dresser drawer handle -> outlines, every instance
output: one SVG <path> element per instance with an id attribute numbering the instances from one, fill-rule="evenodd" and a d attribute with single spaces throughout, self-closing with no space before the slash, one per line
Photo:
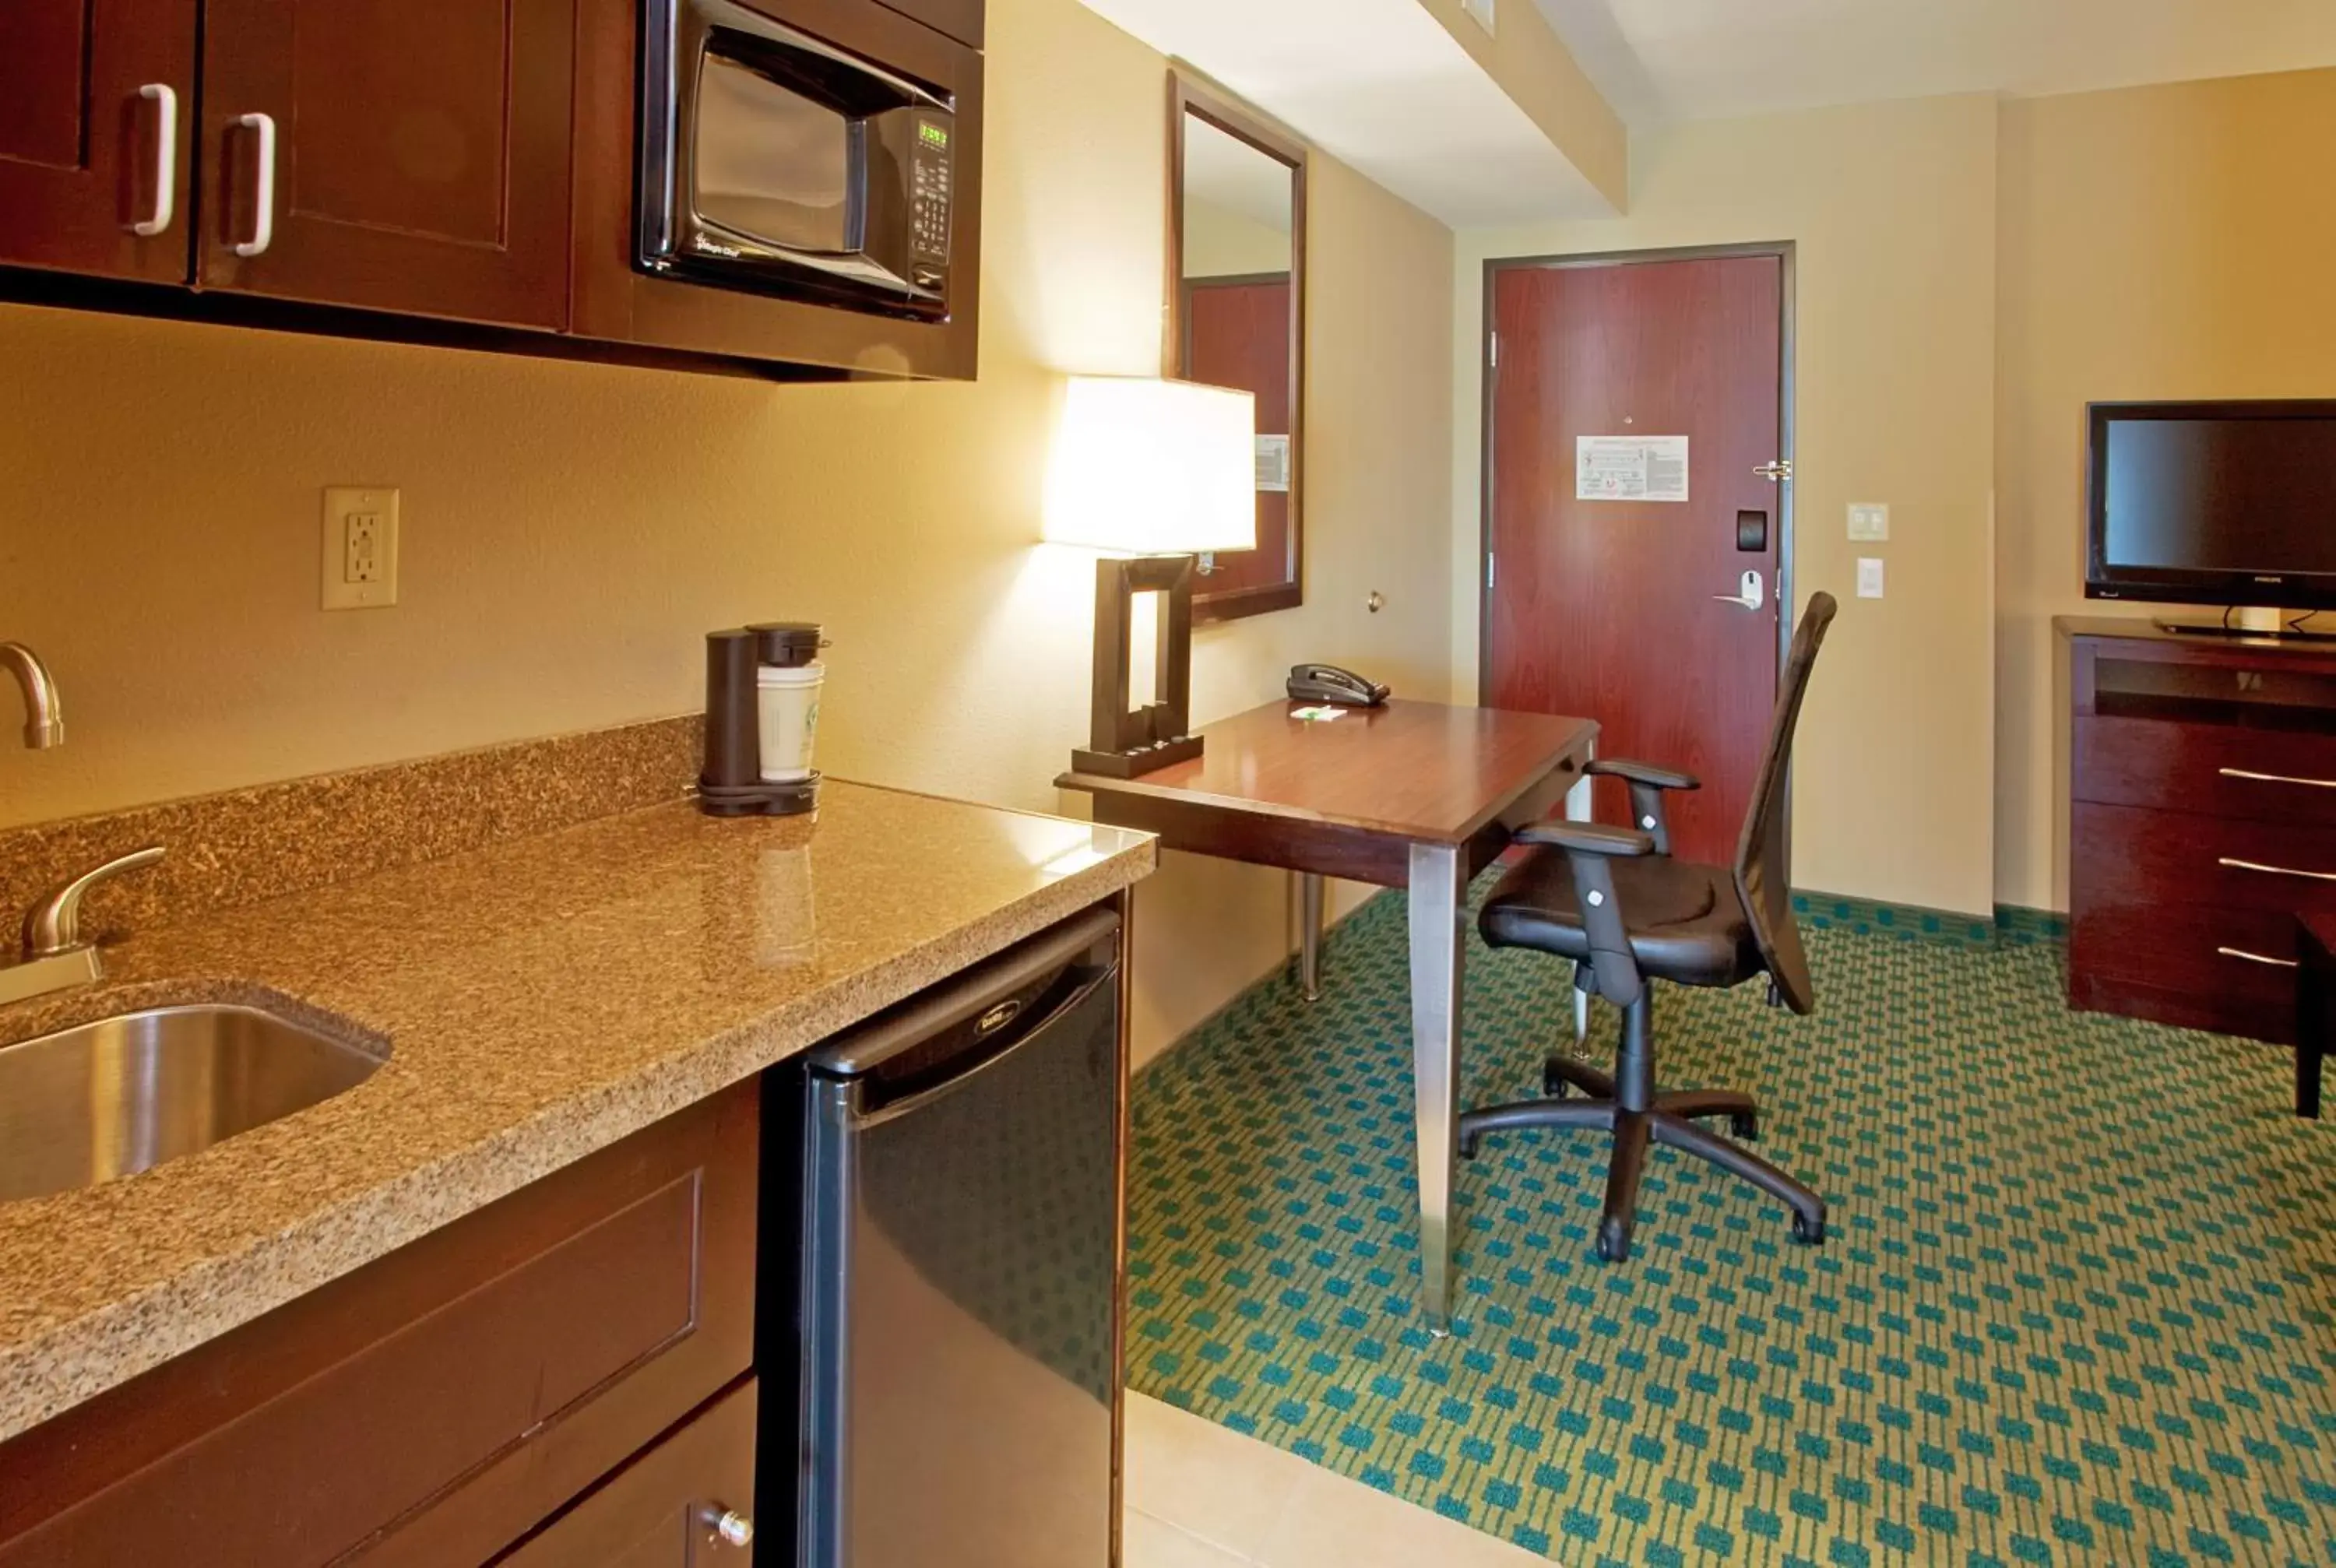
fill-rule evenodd
<path id="1" fill-rule="evenodd" d="M 2336 790 L 2336 780 L 2312 778 L 2265 773 L 2225 766 L 2217 770 L 2221 776 L 2245 781 L 2281 784 Z"/>
<path id="2" fill-rule="evenodd" d="M 2313 871 L 2279 866 L 2228 857 L 2220 857 L 2217 863 L 2224 868 L 2326 881 L 2336 882 L 2336 872 Z"/>
<path id="3" fill-rule="evenodd" d="M 2287 969 L 2300 968 L 2298 960 L 2275 958 L 2226 946 L 2216 948 L 2218 955 L 2260 965 Z"/>

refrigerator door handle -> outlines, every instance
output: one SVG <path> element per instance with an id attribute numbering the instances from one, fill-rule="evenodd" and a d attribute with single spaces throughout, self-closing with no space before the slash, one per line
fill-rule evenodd
<path id="1" fill-rule="evenodd" d="M 1012 1058 L 1021 1047 L 1045 1035 L 1051 1026 L 1077 1008 L 1099 986 L 1116 979 L 1116 965 L 1086 968 L 1081 983 L 1062 996 L 1058 1003 L 1040 1016 L 1025 1018 L 1010 1044 L 968 1057 L 960 1069 L 915 1093 L 886 1102 L 873 1110 L 850 1112 L 850 1125 L 856 1130 L 871 1129 L 926 1108 L 970 1085 L 990 1069 Z"/>

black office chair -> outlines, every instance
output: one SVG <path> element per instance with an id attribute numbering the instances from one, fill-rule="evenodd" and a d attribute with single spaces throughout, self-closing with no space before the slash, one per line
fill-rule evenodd
<path id="1" fill-rule="evenodd" d="M 1611 1077 L 1561 1049 L 1545 1065 L 1543 1099 L 1470 1111 L 1460 1117 L 1458 1153 L 1472 1159 L 1484 1133 L 1533 1127 L 1598 1127 L 1613 1133 L 1613 1149 L 1597 1251 L 1610 1262 L 1627 1258 L 1650 1139 L 1717 1164 L 1790 1206 L 1795 1237 L 1812 1245 L 1823 1242 L 1826 1210 L 1823 1198 L 1793 1177 L 1696 1121 L 1725 1115 L 1737 1138 L 1757 1138 L 1757 1105 L 1750 1095 L 1727 1090 L 1655 1091 L 1650 980 L 1728 988 L 1765 973 L 1771 1002 L 1806 1015 L 1815 1005 L 1813 982 L 1791 910 L 1786 849 L 1786 779 L 1796 726 L 1815 655 L 1838 607 L 1832 595 L 1814 594 L 1793 639 L 1757 779 L 1732 869 L 1671 859 L 1664 794 L 1699 787 L 1692 776 L 1633 761 L 1593 762 L 1588 772 L 1621 777 L 1628 785 L 1636 829 L 1562 821 L 1535 823 L 1517 837 L 1535 849 L 1500 881 L 1482 909 L 1479 928 L 1490 946 L 1531 948 L 1575 961 L 1577 986 L 1624 1009 L 1616 1073 Z M 1592 1097 L 1566 1098 L 1570 1087 Z"/>

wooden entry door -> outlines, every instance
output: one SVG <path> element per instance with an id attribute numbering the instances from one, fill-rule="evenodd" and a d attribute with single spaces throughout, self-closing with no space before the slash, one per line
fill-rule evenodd
<path id="1" fill-rule="evenodd" d="M 1758 255 L 1497 268 L 1493 282 L 1495 358 L 1487 420 L 1490 467 L 1482 700 L 1491 706 L 1592 716 L 1603 726 L 1600 753 L 1687 769 L 1704 784 L 1670 803 L 1674 853 L 1698 862 L 1730 863 L 1768 726 L 1777 669 L 1783 482 L 1758 472 L 1783 458 L 1783 257 Z M 1620 781 L 1599 780 L 1601 821 L 1629 821 Z M 1685 500 L 1641 498 L 1679 492 L 1669 461 L 1686 438 Z M 1745 573 L 1757 573 L 1758 609 L 1743 605 Z"/>

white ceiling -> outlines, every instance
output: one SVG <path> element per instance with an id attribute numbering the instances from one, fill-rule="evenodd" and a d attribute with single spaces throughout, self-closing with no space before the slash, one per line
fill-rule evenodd
<path id="1" fill-rule="evenodd" d="M 2336 64 L 2336 0 L 1536 0 L 1543 12 L 1619 114 L 1634 125 L 1935 94 L 1979 92 L 2034 95 Z"/>
<path id="2" fill-rule="evenodd" d="M 1090 8 L 1163 54 L 1189 61 L 1329 154 L 1455 228 L 1611 212 L 1612 207 L 1417 0 L 1084 0 Z"/>

